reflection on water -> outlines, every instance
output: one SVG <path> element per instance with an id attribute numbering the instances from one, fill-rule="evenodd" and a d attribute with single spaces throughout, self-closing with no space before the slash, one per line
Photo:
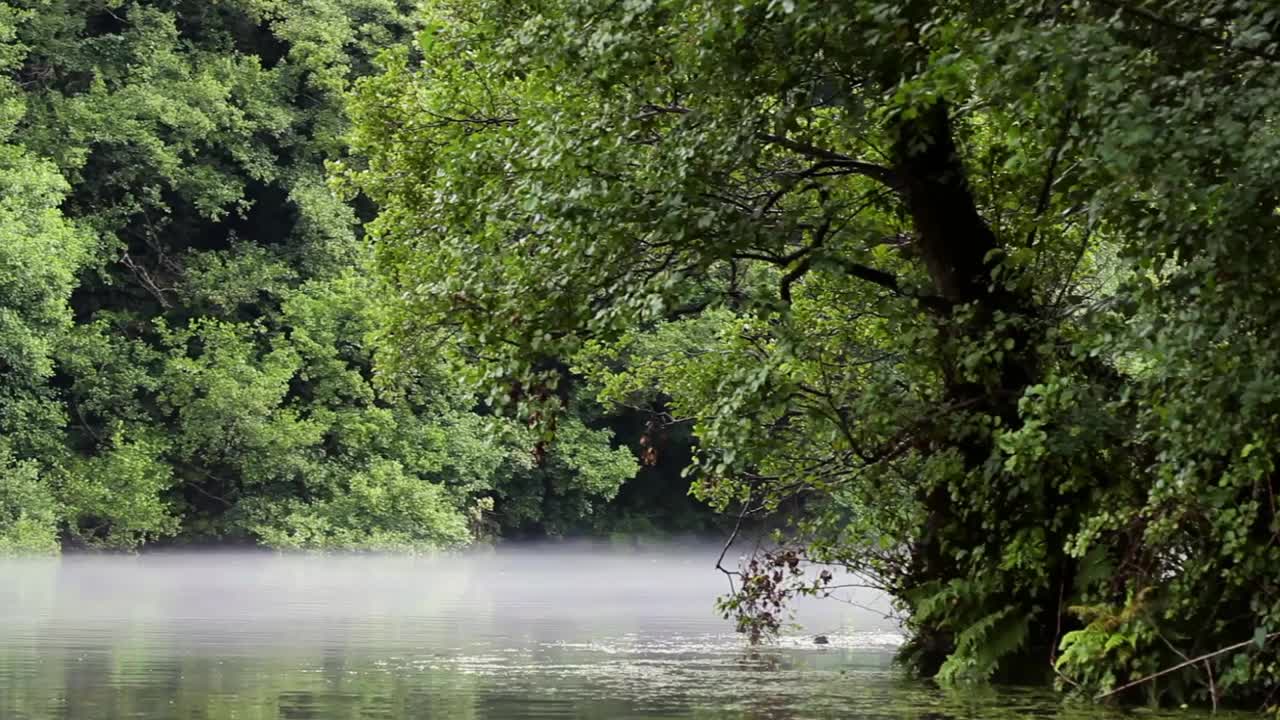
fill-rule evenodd
<path id="1" fill-rule="evenodd" d="M 775 647 L 752 651 L 713 610 L 713 601 L 727 586 L 713 567 L 718 548 L 670 545 L 638 550 L 545 544 L 425 558 L 319 557 L 211 553 L 0 561 L 0 717 L 4 720 L 109 720 L 124 718 L 191 720 L 417 719 L 652 718 L 801 718 L 981 716 L 1000 710 L 1018 715 L 1081 712 L 1097 717 L 1098 709 L 1063 710 L 1048 697 L 1004 694 L 958 700 L 897 678 L 887 664 L 897 637 L 892 623 L 864 608 L 813 600 L 798 607 L 797 626 Z M 864 606 L 886 608 L 885 599 L 865 594 L 851 599 Z M 831 638 L 831 645 L 815 646 L 810 638 L 819 632 Z"/>

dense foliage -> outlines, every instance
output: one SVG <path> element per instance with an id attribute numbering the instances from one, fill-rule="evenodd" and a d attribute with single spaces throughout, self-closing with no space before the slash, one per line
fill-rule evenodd
<path id="1" fill-rule="evenodd" d="M 222 0 L 0 0 L 0 553 L 206 540 L 256 542 L 282 548 L 423 550 L 487 536 L 705 526 L 675 471 L 688 464 L 697 497 L 756 526 L 786 525 L 774 546 L 737 569 L 724 609 L 755 639 L 779 629 L 789 597 L 830 591 L 809 562 L 839 563 L 895 597 L 913 635 L 902 659 L 941 681 L 1043 680 L 1097 695 L 1275 706 L 1280 698 L 1280 382 L 1277 227 L 1280 223 L 1280 11 L 1264 0 L 1016 0 L 1012 2 L 753 0 Z"/>
<path id="2" fill-rule="evenodd" d="M 375 334 L 384 323 L 359 222 L 369 202 L 344 203 L 328 187 L 323 163 L 344 153 L 346 91 L 353 78 L 372 69 L 373 54 L 406 41 L 421 22 L 413 3 L 390 0 L 232 0 L 11 0 L 0 3 L 0 433 L 0 551 L 52 550 L 64 545 L 129 549 L 154 540 L 255 541 L 282 548 L 421 548 L 462 543 L 480 535 L 533 528 L 554 534 L 590 524 L 639 464 L 587 406 L 564 424 L 564 443 L 542 458 L 531 454 L 538 438 L 524 425 L 479 413 L 471 392 L 419 345 L 412 372 L 381 374 Z"/>
<path id="3" fill-rule="evenodd" d="M 760 515 L 789 502 L 803 508 L 775 553 L 742 567 L 726 607 L 755 636 L 777 629 L 781 602 L 796 592 L 824 592 L 792 570 L 811 560 L 841 563 L 896 596 L 914 635 L 903 656 L 914 669 L 947 681 L 1046 680 L 1100 694 L 1174 667 L 1126 692 L 1163 701 L 1275 703 L 1280 675 L 1280 531 L 1275 464 L 1280 453 L 1280 355 L 1276 343 L 1280 145 L 1280 12 L 1263 0 L 924 2 L 784 0 L 441 0 L 431 5 L 415 47 L 389 52 L 383 73 L 358 84 L 354 159 L 337 170 L 377 203 L 378 270 L 401 298 L 390 327 L 405 349 L 423 332 L 452 329 L 472 379 L 553 435 L 566 357 L 602 399 L 695 427 L 697 493 L 722 508 Z"/>

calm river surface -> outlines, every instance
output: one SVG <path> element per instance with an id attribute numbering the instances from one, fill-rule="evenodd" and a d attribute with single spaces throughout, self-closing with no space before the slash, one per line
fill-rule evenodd
<path id="1" fill-rule="evenodd" d="M 802 604 L 793 629 L 775 646 L 753 652 L 713 610 L 713 602 L 727 587 L 713 566 L 719 548 L 694 544 L 634 548 L 538 545 L 424 558 L 283 556 L 264 553 L 151 554 L 138 557 L 68 556 L 60 559 L 0 561 L 0 720 L 145 718 L 171 720 L 441 719 L 816 718 L 1107 717 L 1100 708 L 1064 706 L 1052 696 L 992 692 L 956 696 L 900 679 L 889 666 L 896 626 L 873 612 L 830 601 Z M 885 609 L 885 600 L 864 593 L 850 600 Z M 828 635 L 830 645 L 814 646 L 813 634 Z"/>

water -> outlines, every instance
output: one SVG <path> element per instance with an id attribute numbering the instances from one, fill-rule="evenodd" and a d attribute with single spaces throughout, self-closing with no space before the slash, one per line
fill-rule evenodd
<path id="1" fill-rule="evenodd" d="M 713 566 L 719 548 L 683 544 L 634 549 L 543 544 L 423 558 L 294 556 L 211 553 L 0 561 L 0 720 L 111 720 L 127 718 L 175 720 L 444 719 L 690 719 L 913 718 L 1104 714 L 1100 709 L 1063 707 L 1053 696 L 1005 692 L 958 696 L 901 679 L 889 666 L 897 626 L 873 610 L 888 608 L 885 599 L 866 592 L 845 598 L 867 608 L 829 601 L 801 603 L 794 626 L 773 647 L 752 650 L 713 611 L 713 601 L 727 586 Z M 823 647 L 811 642 L 819 632 L 832 641 Z"/>

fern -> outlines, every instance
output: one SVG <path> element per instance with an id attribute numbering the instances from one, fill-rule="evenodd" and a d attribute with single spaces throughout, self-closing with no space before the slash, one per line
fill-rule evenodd
<path id="1" fill-rule="evenodd" d="M 1031 616 L 1024 612 L 1019 612 L 1016 606 L 1010 605 L 985 616 L 970 625 L 956 635 L 955 650 L 939 670 L 936 678 L 941 684 L 951 685 L 987 682 L 997 669 L 1001 660 L 1020 649 L 1027 639 Z"/>

